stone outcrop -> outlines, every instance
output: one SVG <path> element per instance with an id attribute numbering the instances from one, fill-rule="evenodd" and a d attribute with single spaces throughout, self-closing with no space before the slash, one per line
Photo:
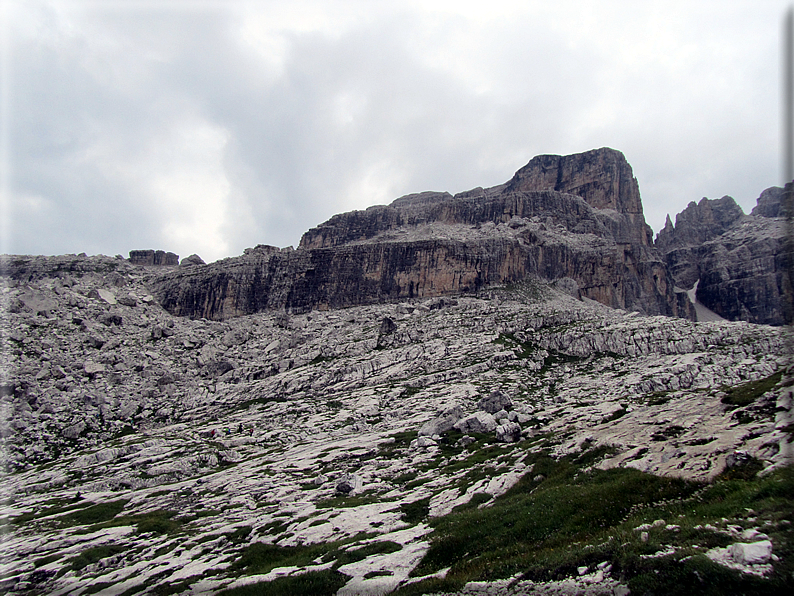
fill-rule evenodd
<path id="1" fill-rule="evenodd" d="M 684 289 L 696 288 L 697 301 L 725 319 L 779 325 L 785 322 L 785 223 L 781 206 L 783 189 L 774 187 L 763 191 L 750 215 L 745 215 L 732 198 L 727 196 L 717 200 L 702 199 L 698 204 L 691 202 L 683 212 L 677 215 L 675 225 L 668 219 L 664 229 L 657 235 L 656 246 L 664 255 L 667 266 L 677 286 Z"/>
<path id="2" fill-rule="evenodd" d="M 655 314 L 689 316 L 688 303 L 677 299 L 667 269 L 651 245 L 650 231 L 643 218 L 638 186 L 623 155 L 613 149 L 601 149 L 570 156 L 543 156 L 535 158 L 506 184 L 487 189 L 478 188 L 454 196 L 448 193 L 428 192 L 398 198 L 392 204 L 338 215 L 305 234 L 297 250 L 261 246 L 246 250 L 244 255 L 209 265 L 166 273 L 151 282 L 162 305 L 173 314 L 197 318 L 223 319 L 275 308 L 294 312 L 476 292 L 490 285 L 515 283 L 529 278 L 566 281 L 574 295 L 593 299 L 610 306 Z"/>
<path id="3" fill-rule="evenodd" d="M 173 253 L 160 250 L 155 250 L 150 249 L 146 250 L 133 250 L 129 252 L 129 261 L 134 265 L 157 266 L 174 266 L 179 264 L 179 256 Z"/>
<path id="4" fill-rule="evenodd" d="M 784 195 L 784 189 L 777 187 L 771 187 L 762 192 L 757 201 L 756 207 L 752 210 L 751 215 L 769 218 L 784 217 L 785 211 L 783 203 Z"/>

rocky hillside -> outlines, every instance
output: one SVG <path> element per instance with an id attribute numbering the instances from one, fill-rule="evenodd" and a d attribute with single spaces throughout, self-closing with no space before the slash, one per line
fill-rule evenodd
<path id="1" fill-rule="evenodd" d="M 676 216 L 675 226 L 668 216 L 665 228 L 657 235 L 656 246 L 664 256 L 669 270 L 677 286 L 684 289 L 695 288 L 698 301 L 723 318 L 775 325 L 785 324 L 785 254 L 786 225 L 782 207 L 783 189 L 774 187 L 763 191 L 750 215 L 746 215 L 730 196 L 715 200 L 704 198 L 698 203 L 691 202 L 685 210 Z"/>
<path id="2" fill-rule="evenodd" d="M 650 229 L 644 221 L 638 186 L 622 153 L 611 149 L 600 149 L 576 155 L 536 157 L 505 184 L 487 189 L 479 188 L 459 194 L 429 192 L 403 197 L 386 206 L 337 215 L 305 234 L 297 250 L 260 246 L 239 257 L 204 266 L 172 270 L 151 281 L 155 297 L 171 314 L 219 320 L 276 308 L 298 313 L 316 310 L 476 292 L 492 284 L 513 283 L 534 277 L 561 282 L 574 296 L 591 298 L 605 305 L 652 314 L 691 316 L 691 307 L 685 296 L 674 292 L 672 278 L 652 245 Z"/>
<path id="3" fill-rule="evenodd" d="M 743 322 L 700 323 L 615 309 L 580 296 L 586 287 L 530 279 L 451 298 L 415 296 L 399 302 L 295 313 L 273 310 L 218 321 L 174 316 L 157 303 L 164 284 L 152 268 L 108 257 L 65 256 L 9 258 L 2 292 L 10 371 L 2 386 L 3 522 L 0 586 L 7 594 L 383 594 L 387 593 L 560 594 L 696 593 L 704 581 L 720 593 L 788 594 L 792 586 L 792 393 L 782 329 Z M 393 218 L 440 208 L 448 219 L 385 229 L 418 235 L 434 225 L 475 237 L 488 225 L 490 237 L 517 243 L 529 229 L 572 244 L 579 256 L 588 252 L 575 238 L 618 246 L 604 218 L 619 218 L 572 195 L 543 190 L 515 197 L 516 220 L 458 223 L 470 207 L 465 198 L 414 197 L 371 213 Z M 533 221 L 521 214 L 533 202 L 562 201 L 590 216 L 594 232 L 568 231 L 562 219 Z M 337 248 L 307 248 L 287 253 L 262 248 L 245 256 L 265 267 L 272 258 L 297 263 Z M 344 250 L 388 250 L 372 238 L 342 243 Z M 240 313 L 232 296 L 217 294 L 215 313 Z M 229 261 L 227 280 L 243 280 L 243 261 Z M 494 214 L 508 203 L 500 191 L 481 191 L 494 196 Z M 638 238 L 631 251 L 649 249 Z M 422 244 L 418 238 L 392 247 Z M 205 268 L 197 263 L 178 275 Z"/>

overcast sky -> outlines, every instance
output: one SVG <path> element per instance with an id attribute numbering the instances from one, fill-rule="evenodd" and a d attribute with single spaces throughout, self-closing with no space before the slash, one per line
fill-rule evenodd
<path id="1" fill-rule="evenodd" d="M 503 183 L 535 155 L 577 153 L 607 145 L 624 152 L 638 179 L 647 221 L 656 232 L 691 201 L 732 195 L 748 214 L 762 189 L 781 184 L 781 34 L 786 1 L 563 1 L 423 1 L 129 2 L 26 2 L 4 2 L 2 106 L 3 209 L 2 252 L 22 254 L 127 254 L 130 249 L 157 248 L 211 260 L 236 255 L 255 244 L 297 245 L 302 233 L 337 213 L 390 202 L 401 195 L 426 190 L 461 191 Z"/>

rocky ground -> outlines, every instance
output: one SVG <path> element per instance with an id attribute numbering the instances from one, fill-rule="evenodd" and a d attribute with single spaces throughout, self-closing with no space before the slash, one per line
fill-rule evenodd
<path id="1" fill-rule="evenodd" d="M 2 388 L 3 494 L 1 589 L 8 594 L 209 594 L 282 578 L 334 572 L 344 578 L 338 594 L 385 594 L 421 581 L 421 563 L 434 542 L 434 522 L 472 505 L 487 508 L 527 477 L 542 484 L 535 457 L 541 450 L 558 460 L 601 449 L 591 469 L 633 468 L 650 474 L 706 482 L 745 460 L 755 462 L 764 475 L 791 464 L 792 398 L 782 375 L 789 363 L 786 336 L 780 328 L 737 322 L 695 322 L 614 310 L 537 282 L 482 291 L 475 295 L 288 315 L 274 311 L 218 322 L 172 317 L 157 304 L 147 288 L 149 269 L 106 257 L 27 257 L 11 265 L 3 287 L 9 366 Z M 521 577 L 466 583 L 465 594 L 628 593 L 624 579 L 605 562 L 582 567 L 567 578 L 537 583 Z M 715 519 L 713 529 L 731 542 L 709 553 L 718 564 L 764 578 L 784 553 L 765 532 Z M 272 547 L 279 554 L 272 566 L 251 562 Z M 664 557 L 671 547 L 661 543 L 653 556 Z M 652 544 L 656 525 L 635 532 L 650 534 Z"/>

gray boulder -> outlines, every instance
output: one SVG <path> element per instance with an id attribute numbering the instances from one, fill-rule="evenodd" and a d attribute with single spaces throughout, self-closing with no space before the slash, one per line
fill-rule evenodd
<path id="1" fill-rule="evenodd" d="M 451 430 L 454 426 L 463 416 L 463 412 L 460 406 L 455 406 L 445 410 L 437 417 L 425 423 L 418 432 L 418 436 L 430 436 L 439 435 Z"/>
<path id="2" fill-rule="evenodd" d="M 471 415 L 458 421 L 453 427 L 456 430 L 465 434 L 472 433 L 488 433 L 492 432 L 496 429 L 497 423 L 492 414 L 482 411 L 478 411 Z"/>
<path id="3" fill-rule="evenodd" d="M 197 254 L 193 254 L 181 260 L 180 266 L 185 266 L 206 265 L 205 261 Z"/>
<path id="4" fill-rule="evenodd" d="M 498 390 L 493 392 L 488 396 L 481 399 L 476 404 L 478 409 L 491 414 L 495 414 L 501 410 L 510 410 L 513 405 L 511 398 Z"/>
<path id="5" fill-rule="evenodd" d="M 768 540 L 751 543 L 738 543 L 732 544 L 729 548 L 729 553 L 735 562 L 744 565 L 760 564 L 767 563 L 770 559 L 772 555 L 772 543 Z"/>
<path id="6" fill-rule="evenodd" d="M 338 494 L 345 495 L 353 494 L 358 486 L 360 482 L 358 477 L 353 474 L 344 474 L 337 482 L 335 489 Z"/>
<path id="7" fill-rule="evenodd" d="M 505 420 L 501 424 L 496 427 L 496 438 L 498 442 L 510 443 L 519 441 L 521 436 L 521 428 L 517 423 Z"/>

